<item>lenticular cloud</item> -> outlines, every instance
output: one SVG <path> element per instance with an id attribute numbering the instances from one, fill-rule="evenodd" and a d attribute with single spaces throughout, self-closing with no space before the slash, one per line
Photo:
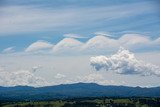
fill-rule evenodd
<path id="1" fill-rule="evenodd" d="M 149 63 L 146 63 L 142 61 L 136 59 L 133 53 L 129 52 L 130 51 L 123 49 L 125 48 L 120 48 L 118 52 L 115 54 L 109 57 L 104 56 L 100 56 L 92 57 L 90 59 L 90 64 L 98 71 L 102 69 L 105 69 L 107 71 L 113 71 L 119 74 L 139 74 L 145 76 L 149 75 L 153 75 L 160 76 L 160 67 L 157 66 Z"/>

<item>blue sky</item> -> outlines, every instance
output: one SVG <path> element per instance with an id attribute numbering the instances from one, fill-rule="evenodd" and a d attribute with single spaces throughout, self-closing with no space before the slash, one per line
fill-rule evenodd
<path id="1" fill-rule="evenodd" d="M 19 85 L 40 86 L 62 84 L 80 82 L 93 82 L 104 85 L 116 85 L 139 86 L 149 87 L 152 86 L 160 86 L 160 28 L 160 4 L 159 0 L 0 0 L 0 86 L 12 86 Z"/>
<path id="2" fill-rule="evenodd" d="M 21 51 L 30 44 L 38 40 L 46 40 L 55 44 L 62 39 L 64 34 L 72 33 L 81 35 L 89 38 L 93 37 L 95 32 L 102 31 L 111 33 L 114 37 L 118 38 L 127 33 L 137 33 L 142 34 L 151 38 L 154 39 L 158 38 L 160 35 L 159 27 L 160 28 L 159 4 L 159 0 L 129 0 L 131 1 L 125 0 L 115 0 L 111 1 L 107 0 L 99 0 L 101 1 L 93 0 L 83 0 L 79 1 L 75 0 L 53 0 L 55 1 L 48 0 L 42 1 L 44 0 L 31 0 L 27 1 L 23 0 L 2 0 L 0 4 L 1 15 L 0 20 L 1 18 L 0 37 L 0 51 L 8 47 L 15 46 L 17 51 Z M 87 38 L 83 39 L 80 39 L 80 41 L 87 41 Z"/>

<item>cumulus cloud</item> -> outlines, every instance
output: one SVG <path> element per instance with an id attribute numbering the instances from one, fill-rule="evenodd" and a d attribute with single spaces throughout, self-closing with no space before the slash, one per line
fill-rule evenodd
<path id="1" fill-rule="evenodd" d="M 70 33 L 69 34 L 65 34 L 62 36 L 69 38 L 89 38 L 87 37 L 76 34 Z"/>
<path id="2" fill-rule="evenodd" d="M 25 50 L 25 52 L 40 52 L 47 51 L 53 47 L 54 46 L 50 43 L 42 40 L 38 40 L 40 41 L 37 41 L 28 46 Z"/>
<path id="3" fill-rule="evenodd" d="M 149 63 L 146 63 L 140 60 L 136 59 L 136 58 L 133 53 L 129 52 L 130 51 L 123 49 L 125 48 L 120 48 L 118 52 L 115 54 L 109 57 L 104 56 L 100 56 L 92 57 L 90 59 L 90 64 L 98 71 L 102 69 L 106 70 L 107 71 L 114 71 L 115 73 L 122 74 L 139 74 L 144 76 L 149 75 L 153 75 L 160 76 L 160 67 L 157 66 Z"/>
<path id="4" fill-rule="evenodd" d="M 1 67 L 0 70 L 0 86 L 14 86 L 18 85 L 27 86 L 25 85 L 30 86 L 34 86 L 36 87 L 49 85 L 49 83 L 42 78 L 34 75 L 33 73 L 27 70 L 10 71 L 7 71 Z"/>
<path id="5" fill-rule="evenodd" d="M 13 49 L 16 47 L 7 47 L 9 48 L 5 48 L 2 52 L 3 53 L 12 53 L 16 50 Z"/>

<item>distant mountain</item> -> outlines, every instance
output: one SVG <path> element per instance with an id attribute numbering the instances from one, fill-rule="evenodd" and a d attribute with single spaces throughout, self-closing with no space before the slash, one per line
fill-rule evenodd
<path id="1" fill-rule="evenodd" d="M 24 86 L 6 87 L 0 87 L 0 101 L 21 101 L 40 100 L 50 100 L 57 99 L 70 98 L 89 97 L 160 97 L 160 87 L 148 88 L 135 87 L 119 86 L 106 86 L 100 85 L 93 83 L 77 83 L 73 84 L 65 84 L 53 86 L 49 86 L 36 88 L 32 87 Z"/>

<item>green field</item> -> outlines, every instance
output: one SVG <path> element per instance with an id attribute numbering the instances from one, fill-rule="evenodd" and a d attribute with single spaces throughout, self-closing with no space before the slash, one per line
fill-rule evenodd
<path id="1" fill-rule="evenodd" d="M 160 98 L 77 98 L 73 99 L 58 100 L 48 101 L 35 101 L 19 102 L 9 102 L 1 103 L 1 107 L 160 107 Z"/>

